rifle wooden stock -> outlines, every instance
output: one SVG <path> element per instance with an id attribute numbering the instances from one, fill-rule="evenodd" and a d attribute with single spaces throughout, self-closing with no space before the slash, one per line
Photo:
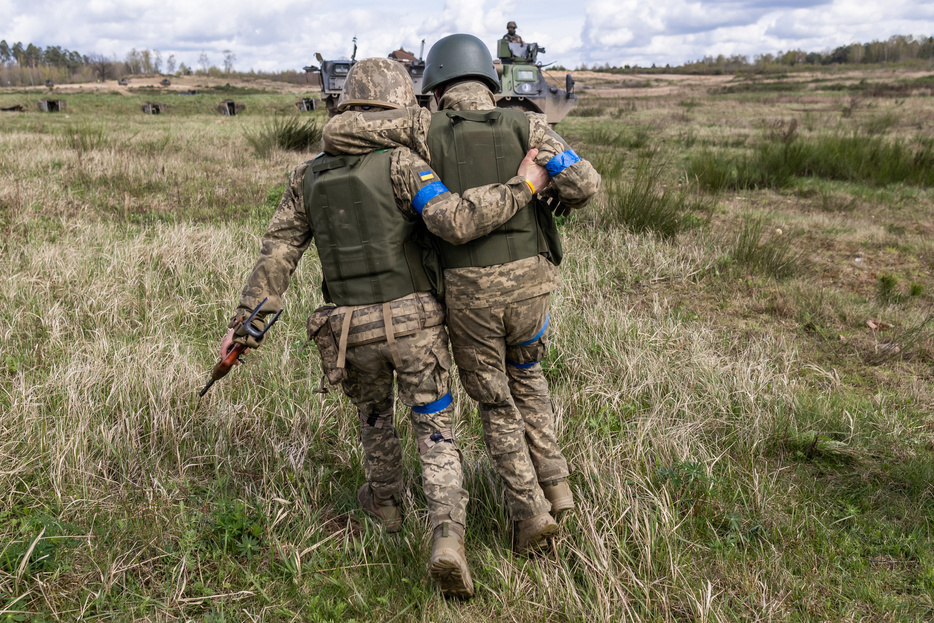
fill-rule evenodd
<path id="1" fill-rule="evenodd" d="M 211 378 L 198 395 L 203 397 L 215 381 L 219 380 L 228 374 L 231 369 L 236 363 L 239 357 L 249 349 L 241 343 L 235 343 L 224 359 L 220 360 L 213 368 L 211 374 Z"/>

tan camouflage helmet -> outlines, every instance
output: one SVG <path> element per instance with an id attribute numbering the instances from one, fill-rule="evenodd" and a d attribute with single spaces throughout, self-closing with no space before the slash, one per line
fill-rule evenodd
<path id="1" fill-rule="evenodd" d="M 337 106 L 337 112 L 342 112 L 352 106 L 375 106 L 392 109 L 397 109 L 418 106 L 415 95 L 412 81 L 402 63 L 386 58 L 366 58 L 355 63 L 348 73 Z"/>

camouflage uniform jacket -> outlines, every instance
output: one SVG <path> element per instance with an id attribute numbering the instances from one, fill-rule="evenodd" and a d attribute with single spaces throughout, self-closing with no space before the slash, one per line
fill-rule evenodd
<path id="1" fill-rule="evenodd" d="M 445 303 L 450 308 L 472 308 L 506 304 L 527 299 L 550 292 L 559 286 L 558 269 L 541 255 L 495 266 L 448 269 L 444 271 L 446 292 Z M 599 190 L 601 177 L 588 161 L 581 159 L 552 176 L 548 192 L 554 192 L 566 206 L 577 209 L 585 206 Z M 478 81 L 468 81 L 451 86 L 443 96 L 440 103 L 441 110 L 488 110 L 496 107 L 493 95 L 487 86 Z M 548 168 L 553 159 L 569 150 L 568 144 L 550 128 L 544 115 L 527 113 L 530 123 L 529 146 L 540 149 L 535 162 Z"/>
<path id="2" fill-rule="evenodd" d="M 323 146 L 328 153 L 362 154 L 383 148 L 395 148 L 391 155 L 390 173 L 397 206 L 406 218 L 423 220 L 428 230 L 455 245 L 485 235 L 513 216 L 516 211 L 531 200 L 532 194 L 523 176 L 517 176 L 505 183 L 470 189 L 459 195 L 437 186 L 438 178 L 419 153 L 427 155 L 427 143 L 414 144 L 415 151 L 405 146 L 412 136 L 426 136 L 431 114 L 420 108 L 361 113 L 346 112 L 331 119 L 325 128 Z M 270 298 L 264 309 L 281 308 L 281 298 L 301 257 L 312 241 L 314 233 L 305 212 L 303 186 L 304 176 L 312 161 L 307 161 L 293 170 L 285 192 L 262 239 L 259 257 L 243 290 L 235 316 L 244 318 L 265 296 Z M 333 134 L 336 126 L 350 131 L 349 140 L 342 143 L 327 140 Z M 413 132 L 413 127 L 423 127 L 425 131 Z"/>

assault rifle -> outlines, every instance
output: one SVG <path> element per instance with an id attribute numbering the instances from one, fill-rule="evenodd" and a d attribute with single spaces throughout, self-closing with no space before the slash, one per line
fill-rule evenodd
<path id="1" fill-rule="evenodd" d="M 198 397 L 203 397 L 213 384 L 228 374 L 232 367 L 240 360 L 240 356 L 249 349 L 243 344 L 235 343 L 225 356 L 213 368 L 210 379 L 200 392 Z M 251 314 L 243 323 L 244 331 L 259 342 L 265 334 L 278 319 L 283 310 L 278 310 L 270 321 L 260 330 L 252 326 L 252 322 L 267 301 L 268 296 L 253 310 Z"/>

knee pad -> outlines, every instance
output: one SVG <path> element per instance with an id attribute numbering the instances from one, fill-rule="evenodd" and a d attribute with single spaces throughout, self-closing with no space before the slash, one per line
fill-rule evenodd
<path id="1" fill-rule="evenodd" d="M 368 414 L 358 410 L 358 414 L 361 422 L 361 427 L 366 426 L 372 428 L 382 429 L 388 427 L 392 429 L 394 409 L 390 409 L 381 413 L 373 414 Z"/>
<path id="2" fill-rule="evenodd" d="M 428 435 L 424 435 L 417 438 L 418 451 L 420 456 L 425 454 L 437 445 L 443 443 L 450 444 L 460 455 L 460 451 L 453 437 L 453 432 L 451 428 L 436 431 Z"/>

